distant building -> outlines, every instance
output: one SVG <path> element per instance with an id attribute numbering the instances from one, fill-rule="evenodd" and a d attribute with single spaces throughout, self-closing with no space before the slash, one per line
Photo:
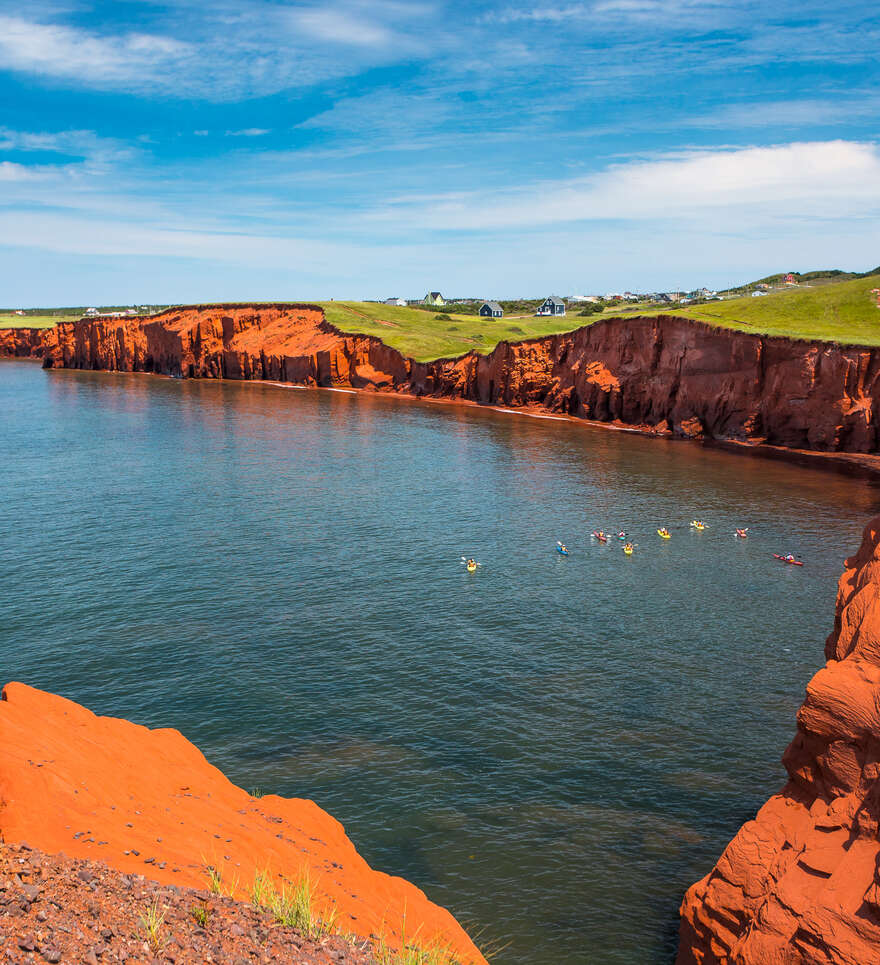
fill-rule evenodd
<path id="1" fill-rule="evenodd" d="M 500 304 L 495 301 L 489 301 L 482 304 L 479 310 L 479 315 L 485 317 L 499 318 L 503 316 L 503 310 Z"/>
<path id="2" fill-rule="evenodd" d="M 798 282 L 794 274 L 790 273 L 785 275 L 783 280 L 786 285 L 797 285 Z"/>
<path id="3" fill-rule="evenodd" d="M 549 296 L 539 307 L 535 314 L 538 316 L 564 316 L 566 311 L 565 302 L 560 298 L 556 296 Z"/>
<path id="4" fill-rule="evenodd" d="M 756 290 L 751 293 L 751 297 L 766 297 L 768 293 L 763 290 Z"/>
<path id="5" fill-rule="evenodd" d="M 423 301 L 425 305 L 438 306 L 444 306 L 446 303 L 440 292 L 428 292 Z"/>
<path id="6" fill-rule="evenodd" d="M 24 316 L 25 314 L 26 313 L 22 310 L 16 310 L 15 313 L 18 316 Z"/>
<path id="7" fill-rule="evenodd" d="M 403 306 L 407 306 L 407 301 L 402 298 L 391 297 L 393 298 L 387 298 L 384 303 L 387 305 Z"/>
<path id="8" fill-rule="evenodd" d="M 98 309 L 93 307 L 89 307 L 88 309 L 87 307 L 85 314 L 88 315 L 97 315 L 98 313 Z"/>

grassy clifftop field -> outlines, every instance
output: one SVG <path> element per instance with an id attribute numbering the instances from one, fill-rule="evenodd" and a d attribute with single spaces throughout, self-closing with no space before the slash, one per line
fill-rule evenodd
<path id="1" fill-rule="evenodd" d="M 75 316 L 64 316 L 43 314 L 37 315 L 28 315 L 20 316 L 14 313 L 6 314 L 0 312 L 0 328 L 49 328 L 61 321 L 72 320 Z"/>
<path id="2" fill-rule="evenodd" d="M 880 289 L 880 274 L 858 279 L 812 287 L 804 285 L 773 292 L 761 297 L 746 296 L 721 302 L 712 302 L 691 307 L 634 308 L 625 314 L 649 314 L 668 313 L 697 319 L 713 324 L 758 334 L 833 341 L 845 344 L 880 345 L 880 310 L 873 289 Z M 604 317 L 616 314 L 610 310 Z"/>
<path id="3" fill-rule="evenodd" d="M 494 319 L 472 314 L 456 314 L 443 308 L 429 311 L 367 302 L 333 302 L 319 302 L 328 320 L 343 332 L 372 335 L 382 339 L 386 344 L 419 361 L 462 355 L 472 350 L 488 353 L 501 341 L 516 341 L 532 337 L 568 331 L 580 326 L 586 320 L 570 315 L 559 318 L 540 318 L 531 316 Z"/>
<path id="4" fill-rule="evenodd" d="M 601 314 L 584 317 L 571 310 L 565 317 L 537 318 L 533 316 L 493 319 L 470 315 L 458 315 L 439 309 L 435 312 L 370 303 L 350 302 L 322 302 L 328 320 L 344 331 L 374 335 L 404 353 L 422 361 L 462 354 L 470 350 L 489 352 L 500 341 L 512 341 L 571 330 L 604 319 L 639 315 L 672 314 L 697 319 L 711 324 L 757 334 L 826 340 L 849 344 L 880 345 L 880 309 L 872 289 L 880 289 L 880 274 L 863 278 L 810 287 L 806 284 L 756 297 L 748 296 L 690 307 L 634 305 L 624 312 L 612 308 Z"/>

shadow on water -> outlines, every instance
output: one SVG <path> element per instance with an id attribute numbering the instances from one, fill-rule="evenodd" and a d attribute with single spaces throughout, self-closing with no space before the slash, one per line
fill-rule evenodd
<path id="1" fill-rule="evenodd" d="M 496 961 L 542 965 L 669 963 L 674 953 L 678 906 L 686 888 L 708 871 L 734 832 L 785 779 L 780 763 L 806 683 L 821 663 L 842 562 L 878 504 L 878 488 L 869 482 L 722 451 L 483 410 L 245 385 L 41 370 L 33 365 L 0 365 L 2 488 L 7 524 L 0 537 L 0 577 L 7 588 L 0 616 L 2 674 L 69 696 L 100 712 L 180 729 L 240 786 L 311 798 L 338 817 L 370 863 L 413 880 L 460 917 L 509 945 Z M 630 530 L 638 546 L 633 558 L 589 539 L 595 528 Z M 809 561 L 802 570 L 779 566 L 770 554 L 791 551 Z M 475 575 L 463 570 L 462 554 L 484 563 Z M 699 515 L 711 528 L 696 534 L 687 524 Z M 735 526 L 751 526 L 749 540 L 734 539 Z M 673 539 L 659 541 L 657 526 L 669 525 Z M 557 539 L 572 550 L 566 559 L 554 552 Z"/>

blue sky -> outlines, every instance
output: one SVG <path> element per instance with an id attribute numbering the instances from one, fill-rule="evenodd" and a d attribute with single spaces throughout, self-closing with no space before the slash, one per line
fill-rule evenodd
<path id="1" fill-rule="evenodd" d="M 777 270 L 840 267 L 863 270 L 880 264 L 880 18 L 870 4 L 805 0 L 797 4 L 743 0 L 485 0 L 469 4 L 439 0 L 334 0 L 300 3 L 259 0 L 0 1 L 0 238 L 0 304 L 5 306 L 217 300 L 418 297 L 427 290 L 486 297 L 722 286 Z"/>

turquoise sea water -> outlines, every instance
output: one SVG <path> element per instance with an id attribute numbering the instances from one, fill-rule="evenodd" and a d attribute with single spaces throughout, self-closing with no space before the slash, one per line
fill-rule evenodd
<path id="1" fill-rule="evenodd" d="M 498 964 L 670 963 L 676 947 L 677 907 L 687 886 L 708 871 L 733 833 L 785 779 L 778 759 L 794 731 L 794 715 L 832 624 L 836 580 L 880 494 L 872 483 L 705 448 L 478 409 L 236 383 L 180 382 L 140 376 L 48 371 L 26 362 L 0 363 L 0 582 L 0 676 L 58 692 L 102 713 L 181 730 L 240 786 L 312 798 L 342 821 L 371 864 L 413 880 L 487 939 L 506 945 Z M 637 536 L 637 553 L 627 560 L 617 545 L 592 545 L 590 530 L 624 526 Z M 808 560 L 804 568 L 782 566 L 770 554 L 791 550 Z M 471 576 L 459 562 L 464 553 L 485 564 Z M 695 515 L 711 524 L 702 535 L 688 530 Z M 733 538 L 734 525 L 752 527 L 748 542 Z M 673 540 L 656 538 L 658 524 L 669 524 Z M 559 538 L 572 550 L 567 559 L 553 551 Z"/>

